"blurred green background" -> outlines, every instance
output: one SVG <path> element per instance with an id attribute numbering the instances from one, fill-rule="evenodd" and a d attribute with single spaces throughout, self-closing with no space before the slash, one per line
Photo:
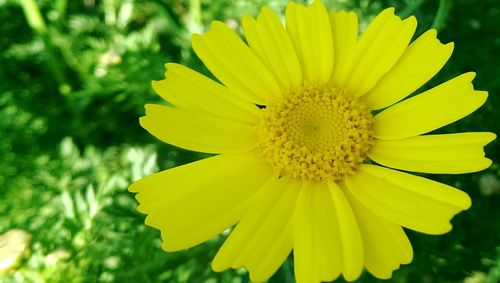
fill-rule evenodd
<path id="1" fill-rule="evenodd" d="M 232 1 L 228 0 L 167 0 L 145 1 L 119 0 L 0 0 L 0 282 L 249 282 L 248 275 L 242 270 L 213 273 L 209 264 L 224 236 L 184 252 L 166 253 L 161 250 L 159 232 L 143 225 L 144 216 L 135 212 L 136 202 L 127 189 L 129 183 L 151 173 L 205 157 L 201 154 L 185 151 L 160 142 L 139 127 L 137 118 L 143 115 L 143 104 L 161 102 L 150 87 L 150 81 L 162 79 L 166 62 L 179 62 L 207 74 L 190 47 L 190 33 L 204 31 L 213 19 L 223 20 L 238 30 L 238 21 L 245 12 L 255 16 L 262 5 L 268 5 L 282 14 L 286 1 L 275 0 Z M 417 35 L 433 26 L 439 29 L 439 38 L 445 42 L 454 41 L 456 48 L 450 62 L 424 89 L 467 71 L 477 71 L 475 87 L 490 92 L 488 103 L 471 116 L 439 131 L 491 131 L 500 134 L 500 27 L 500 2 L 496 0 L 333 0 L 324 2 L 332 9 L 355 10 L 361 16 L 361 28 L 384 7 L 395 6 L 399 16 L 416 15 L 419 21 Z M 454 231 L 444 236 L 422 235 L 408 231 L 415 253 L 414 262 L 395 272 L 392 282 L 460 282 L 475 283 L 500 281 L 500 149 L 497 140 L 487 147 L 487 154 L 495 163 L 485 172 L 456 176 L 435 175 L 430 177 L 469 192 L 473 200 L 472 208 L 453 219 Z M 269 282 L 293 282 L 293 262 L 289 259 Z M 370 274 L 364 274 L 358 282 L 378 282 Z"/>

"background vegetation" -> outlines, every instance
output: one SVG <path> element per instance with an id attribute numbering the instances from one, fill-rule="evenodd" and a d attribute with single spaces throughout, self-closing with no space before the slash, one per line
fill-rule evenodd
<path id="1" fill-rule="evenodd" d="M 166 253 L 161 250 L 159 232 L 143 225 L 144 216 L 135 212 L 136 202 L 127 189 L 129 183 L 147 174 L 204 157 L 200 154 L 186 151 L 161 143 L 138 126 L 138 117 L 143 115 L 143 104 L 160 101 L 152 92 L 149 81 L 163 79 L 163 63 L 178 62 L 207 73 L 190 48 L 190 33 L 203 31 L 213 19 L 224 20 L 237 29 L 239 20 L 244 13 L 256 14 L 264 3 L 281 13 L 287 1 L 271 0 L 234 1 L 230 0 L 101 0 L 0 0 L 0 235 L 0 282 L 248 282 L 248 275 L 242 270 L 213 273 L 208 266 L 224 236 L 184 252 Z M 419 20 L 418 35 L 432 26 L 440 29 L 439 36 L 444 42 L 454 41 L 456 48 L 451 61 L 426 88 L 466 71 L 477 70 L 476 88 L 490 91 L 488 103 L 473 115 L 440 131 L 492 131 L 500 134 L 500 96 L 500 3 L 496 0 L 331 0 L 325 1 L 330 8 L 354 10 L 360 14 L 363 26 L 384 7 L 395 6 L 398 14 L 404 17 L 414 13 Z M 454 230 L 445 236 L 431 236 L 408 232 L 415 250 L 414 262 L 395 272 L 393 282 L 500 282 L 500 149 L 497 141 L 487 147 L 487 155 L 495 161 L 491 168 L 480 173 L 457 176 L 432 176 L 432 178 L 457 187 L 469 193 L 473 200 L 473 208 L 453 219 Z M 289 260 L 269 282 L 293 282 L 293 263 Z M 367 273 L 358 282 L 378 282 Z"/>

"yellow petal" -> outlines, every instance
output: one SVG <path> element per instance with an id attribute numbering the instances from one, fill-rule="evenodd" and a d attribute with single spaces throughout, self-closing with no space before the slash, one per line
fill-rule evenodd
<path id="1" fill-rule="evenodd" d="M 491 164 L 491 160 L 485 158 L 483 147 L 496 138 L 496 134 L 484 132 L 478 132 L 476 133 L 466 133 L 418 136 L 401 140 L 386 141 L 382 140 L 377 140 L 368 154 L 369 158 L 376 162 L 389 167 L 416 172 L 446 174 L 457 174 L 475 172 L 488 168 Z"/>
<path id="2" fill-rule="evenodd" d="M 295 276 L 298 283 L 307 282 L 312 282 L 331 281 L 337 278 L 340 274 L 342 270 L 342 248 L 336 209 L 334 206 L 329 187 L 324 183 L 312 183 L 305 187 L 301 192 L 298 199 L 294 219 L 294 227 L 293 231 L 294 243 L 294 256 Z"/>
<path id="3" fill-rule="evenodd" d="M 243 100 L 224 86 L 184 66 L 177 64 L 170 63 L 165 65 L 167 70 L 165 80 L 157 81 L 152 82 L 153 89 L 164 99 L 178 108 L 182 109 L 202 112 L 211 115 L 238 121 L 250 124 L 256 124 L 259 118 L 260 114 L 258 107 L 251 103 Z"/>
<path id="4" fill-rule="evenodd" d="M 302 67 L 304 79 L 310 82 L 326 82 L 330 78 L 333 66 L 333 44 L 330 23 L 328 13 L 322 2 L 318 0 L 308 7 L 290 2 L 286 9 L 286 27 L 296 51 Z"/>
<path id="5" fill-rule="evenodd" d="M 378 216 L 365 207 L 346 189 L 346 195 L 355 214 L 361 233 L 363 239 L 364 257 L 364 262 L 369 272 L 379 279 L 390 279 L 393 271 L 399 268 L 400 264 L 406 264 L 410 263 L 413 257 L 413 252 L 411 244 L 401 226 L 390 222 Z"/>
<path id="6" fill-rule="evenodd" d="M 161 105 L 148 104 L 145 106 L 147 115 L 140 118 L 140 123 L 143 128 L 159 139 L 165 142 L 185 149 L 202 152 L 211 153 L 232 153 L 245 152 L 255 148 L 257 141 L 256 131 L 254 127 L 237 122 L 206 115 L 195 112 L 191 112 Z"/>
<path id="7" fill-rule="evenodd" d="M 414 33 L 417 24 L 416 20 L 413 16 L 403 20 L 394 15 L 394 8 L 388 8 L 380 13 L 367 28 L 361 37 L 355 49 L 355 53 L 351 59 L 353 70 L 345 87 L 352 93 L 358 96 L 362 96 L 375 86 L 382 76 L 390 70 L 401 56 L 408 45 Z"/>
<path id="8" fill-rule="evenodd" d="M 301 186 L 299 182 L 282 176 L 282 178 L 270 181 L 255 197 L 251 208 L 227 239 L 215 257 L 211 267 L 216 271 L 221 271 L 230 267 L 235 268 L 244 267 L 249 270 L 251 280 L 258 282 L 265 281 L 275 272 L 288 256 L 292 248 L 292 216 L 294 212 L 296 200 Z"/>
<path id="9" fill-rule="evenodd" d="M 354 281 L 360 277 L 363 267 L 363 247 L 360 233 L 356 219 L 348 201 L 340 187 L 335 182 L 330 182 L 328 183 L 333 201 L 333 206 L 335 207 L 339 230 L 340 239 L 340 243 L 342 247 L 342 271 L 344 279 L 348 281 Z"/>
<path id="10" fill-rule="evenodd" d="M 390 221 L 416 231 L 429 234 L 442 234 L 450 231 L 452 227 L 449 222 L 455 214 L 470 207 L 471 201 L 467 194 L 450 186 L 421 177 L 377 166 L 364 164 L 360 166 L 356 175 L 346 178 L 346 184 L 349 190 L 358 201 L 373 212 Z"/>
<path id="11" fill-rule="evenodd" d="M 256 20 L 249 16 L 245 16 L 242 21 L 242 25 L 247 42 L 252 49 L 273 73 L 282 87 L 286 89 L 292 87 L 300 86 L 302 82 L 302 70 L 298 58 L 291 41 L 287 33 L 278 16 L 268 7 L 264 7 Z"/>
<path id="12" fill-rule="evenodd" d="M 454 122 L 470 114 L 482 105 L 486 101 L 487 95 L 487 91 L 475 91 L 471 82 L 475 76 L 475 73 L 470 72 L 459 76 L 425 92 L 401 102 L 383 111 L 374 117 L 375 124 L 374 129 L 374 137 L 381 139 L 388 140 L 401 139 L 415 136 L 429 132 Z"/>
<path id="13" fill-rule="evenodd" d="M 331 77 L 332 83 L 336 86 L 344 86 L 346 83 L 352 70 L 353 66 L 349 64 L 354 53 L 355 47 L 358 40 L 358 34 L 359 30 L 358 23 L 358 19 L 356 13 L 352 12 L 338 11 L 340 12 L 330 12 L 330 19 L 333 43 L 334 47 L 334 64 Z"/>
<path id="14" fill-rule="evenodd" d="M 384 76 L 380 80 L 374 88 L 362 98 L 365 104 L 372 109 L 380 109 L 392 105 L 412 93 L 429 80 L 441 69 L 448 60 L 452 53 L 453 49 L 453 43 L 443 44 L 436 38 L 437 31 L 432 29 L 426 32 L 411 44 L 407 48 L 399 60 L 389 72 Z"/>
<path id="15" fill-rule="evenodd" d="M 239 155 L 220 155 L 160 172 L 144 178 L 132 184 L 128 190 L 139 193 L 135 196 L 140 203 L 138 210 L 147 214 L 146 224 L 161 230 L 163 241 L 163 248 L 168 251 L 175 251 L 188 248 L 208 240 L 239 221 L 248 208 L 251 200 L 254 195 L 272 175 L 273 169 L 255 153 Z"/>
<path id="16" fill-rule="evenodd" d="M 281 95 L 281 91 L 278 83 L 273 75 L 255 54 L 228 26 L 221 22 L 214 21 L 209 31 L 202 35 L 194 34 L 192 38 L 192 45 L 195 52 L 211 72 L 223 83 L 236 93 L 243 96 L 245 99 L 258 104 L 265 105 L 268 101 Z"/>

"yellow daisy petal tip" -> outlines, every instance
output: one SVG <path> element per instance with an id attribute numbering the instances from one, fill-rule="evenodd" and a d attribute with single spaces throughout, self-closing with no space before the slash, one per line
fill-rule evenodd
<path id="1" fill-rule="evenodd" d="M 440 225 L 442 226 L 436 227 L 431 231 L 417 231 L 420 233 L 428 235 L 434 235 L 434 236 L 447 234 L 448 233 L 453 230 L 453 228 L 452 224 L 448 222 L 449 223 L 444 223 Z M 451 219 L 450 220 L 451 222 Z"/>
<path id="2" fill-rule="evenodd" d="M 225 23 L 221 21 L 215 20 L 211 22 L 211 30 L 214 32 L 218 32 L 222 30 L 227 29 L 231 30 L 231 28 Z"/>
<path id="3" fill-rule="evenodd" d="M 169 252 L 176 252 L 181 250 L 185 250 L 182 248 L 175 248 L 177 247 L 169 243 L 169 241 L 164 240 L 162 245 L 161 247 L 164 251 Z"/>
<path id="4" fill-rule="evenodd" d="M 151 219 L 151 215 L 147 215 L 144 222 L 145 222 L 146 225 L 153 227 Z M 145 211 L 144 205 L 139 205 L 143 211 L 144 209 Z"/>
<path id="5" fill-rule="evenodd" d="M 343 276 L 344 280 L 348 282 L 353 282 L 355 281 L 361 276 L 363 269 L 359 269 L 359 272 L 353 273 L 352 274 L 346 273 L 344 271 Z"/>
<path id="6" fill-rule="evenodd" d="M 200 40 L 201 34 L 195 33 L 194 32 L 191 36 L 191 44 L 193 45 L 195 41 L 198 42 Z"/>
<path id="7" fill-rule="evenodd" d="M 149 132 L 151 131 L 147 128 L 149 128 L 153 122 L 151 117 L 152 113 L 155 109 L 155 107 L 159 106 L 161 105 L 147 104 L 145 106 L 145 115 L 141 117 L 139 117 L 139 123 L 141 127 Z"/>
<path id="8" fill-rule="evenodd" d="M 486 145 L 493 141 L 497 138 L 497 135 L 494 133 L 490 132 L 486 132 L 484 133 L 485 137 L 485 145 Z"/>
<path id="9" fill-rule="evenodd" d="M 428 29 L 424 34 L 428 34 L 428 36 L 433 38 L 437 38 L 437 30 L 434 28 L 430 28 L 432 29 Z"/>
<path id="10" fill-rule="evenodd" d="M 487 158 L 482 158 L 480 165 L 479 165 L 477 170 L 474 172 L 479 172 L 489 168 L 492 164 L 492 160 L 491 160 Z"/>
<path id="11" fill-rule="evenodd" d="M 168 63 L 164 64 L 164 67 L 166 71 L 178 69 L 183 67 L 185 67 L 179 64 L 175 63 L 168 62 L 170 63 Z"/>
<path id="12" fill-rule="evenodd" d="M 299 4 L 296 3 L 292 1 L 291 1 L 287 4 L 286 9 L 286 10 L 290 8 L 292 8 L 292 9 L 298 6 Z"/>
<path id="13" fill-rule="evenodd" d="M 136 183 L 135 181 L 133 184 L 132 182 L 132 184 L 128 186 L 128 191 L 134 193 L 135 193 L 139 192 L 139 188 L 137 184 Z"/>
<path id="14" fill-rule="evenodd" d="M 435 39 L 439 40 L 440 43 L 443 44 L 445 43 L 442 43 L 437 36 L 438 35 L 438 31 L 434 28 L 432 28 L 428 30 L 423 34 L 427 34 L 427 36 L 428 36 Z M 453 42 L 449 42 L 448 44 L 445 45 L 451 44 L 449 43 L 453 44 Z"/>
<path id="15" fill-rule="evenodd" d="M 476 76 L 476 72 L 470 71 L 471 72 L 467 72 L 462 75 L 464 80 L 472 82 Z"/>
<path id="16" fill-rule="evenodd" d="M 407 254 L 406 255 L 406 256 L 402 261 L 401 263 L 404 264 L 408 264 L 412 262 L 414 257 L 414 253 L 413 249 L 410 244 L 409 247 L 409 249 Z"/>
<path id="17" fill-rule="evenodd" d="M 142 182 L 140 181 L 142 180 L 137 180 L 139 181 L 135 181 L 128 186 L 128 191 L 131 192 L 135 193 L 139 192 L 139 188 L 138 183 Z"/>
<path id="18" fill-rule="evenodd" d="M 153 111 L 153 109 L 160 106 L 161 105 L 150 103 L 148 103 L 144 105 L 145 113 L 146 117 L 147 116 L 149 112 Z"/>
<path id="19" fill-rule="evenodd" d="M 249 274 L 250 280 L 251 282 L 260 283 L 258 282 L 263 282 L 269 279 L 268 277 L 265 277 L 259 274 L 255 274 L 254 272 L 250 271 L 249 270 Z"/>
<path id="20" fill-rule="evenodd" d="M 418 21 L 417 21 L 416 17 L 412 15 L 413 16 L 410 16 L 403 20 L 402 21 L 412 26 L 415 26 L 416 27 Z"/>
<path id="21" fill-rule="evenodd" d="M 262 6 L 261 13 L 262 14 L 276 14 L 273 9 L 272 9 L 268 6 L 264 6 L 263 8 Z M 260 14 L 259 15 L 260 17 Z"/>
<path id="22" fill-rule="evenodd" d="M 156 81 L 158 80 L 154 80 L 152 81 L 151 82 L 151 86 L 153 90 L 154 90 L 156 94 L 159 94 L 161 86 L 160 87 L 161 81 L 162 80 Z"/>
<path id="23" fill-rule="evenodd" d="M 142 128 L 146 129 L 148 121 L 147 118 L 147 116 L 143 116 L 139 118 L 139 123 Z"/>
<path id="24" fill-rule="evenodd" d="M 242 21 L 242 26 L 246 24 L 244 23 L 248 23 L 249 21 L 252 22 L 252 21 L 255 22 L 254 16 L 253 18 L 252 16 L 248 14 L 244 14 L 242 17 L 241 23 Z"/>
<path id="25" fill-rule="evenodd" d="M 485 168 L 482 170 L 489 168 L 492 164 L 493 163 L 491 159 L 485 158 Z"/>
<path id="26" fill-rule="evenodd" d="M 228 266 L 222 264 L 216 260 L 213 260 L 211 264 L 211 267 L 213 271 L 217 272 L 221 272 L 226 270 L 230 267 L 226 267 Z"/>
<path id="27" fill-rule="evenodd" d="M 381 15 L 386 16 L 395 15 L 395 9 L 394 7 L 391 7 L 387 8 L 381 11 L 378 16 L 383 16 Z"/>
<path id="28" fill-rule="evenodd" d="M 464 199 L 462 208 L 464 209 L 462 210 L 468 210 L 472 205 L 472 201 L 469 195 L 464 193 L 467 196 Z M 490 161 L 491 163 L 491 160 Z"/>
<path id="29" fill-rule="evenodd" d="M 484 104 L 486 101 L 489 95 L 489 92 L 487 91 L 476 91 L 476 95 L 477 95 L 480 101 L 483 101 L 480 104 L 480 106 Z"/>
<path id="30" fill-rule="evenodd" d="M 213 21 L 209 29 L 203 34 L 193 33 L 191 36 L 191 45 L 193 49 L 195 52 L 200 48 L 204 45 L 203 42 L 203 36 L 205 36 L 209 34 L 212 31 L 213 27 Z"/>
<path id="31" fill-rule="evenodd" d="M 181 251 L 187 249 L 187 248 L 181 245 L 179 245 L 175 243 L 168 238 L 165 233 L 155 222 L 151 220 L 151 218 L 150 214 L 148 215 L 147 215 L 145 219 L 145 223 L 146 225 L 151 227 L 160 231 L 161 238 L 162 242 L 161 249 L 167 252 L 176 252 Z"/>
<path id="32" fill-rule="evenodd" d="M 430 34 L 429 36 L 435 39 L 440 43 L 443 44 L 446 49 L 446 52 L 450 54 L 449 57 L 453 53 L 454 47 L 455 47 L 454 42 L 443 43 L 437 36 L 437 30 L 433 29 L 431 29 L 426 32 Z"/>
<path id="33" fill-rule="evenodd" d="M 392 275 L 393 271 L 399 269 L 399 267 L 398 267 L 393 270 L 385 272 L 386 273 L 376 272 L 370 272 L 375 278 L 383 280 L 388 280 L 392 278 Z"/>
<path id="34" fill-rule="evenodd" d="M 202 36 L 201 34 L 193 33 L 191 36 L 191 44 L 192 48 L 195 52 L 203 46 L 204 46 L 203 39 L 202 41 Z"/>
<path id="35" fill-rule="evenodd" d="M 444 44 L 446 43 L 440 43 L 443 44 L 446 49 L 445 51 L 449 54 L 451 54 L 447 57 L 451 56 L 452 53 L 453 55 L 453 50 L 455 50 L 455 43 L 453 42 L 447 42 L 449 43 Z"/>
<path id="36" fill-rule="evenodd" d="M 137 207 L 138 212 L 142 213 L 143 214 L 147 214 L 149 211 L 145 206 L 144 204 L 139 204 Z M 144 223 L 147 225 L 149 225 L 149 223 Z"/>
<path id="37" fill-rule="evenodd" d="M 410 16 L 404 19 L 401 19 L 399 16 L 395 15 L 395 17 L 399 18 L 403 24 L 402 29 L 407 29 L 411 31 L 411 34 L 415 34 L 414 33 L 417 27 L 418 22 L 415 16 Z"/>
<path id="38" fill-rule="evenodd" d="M 444 226 L 441 232 L 438 232 L 432 235 L 440 235 L 449 233 L 453 228 L 453 226 L 450 222 L 448 225 Z"/>
<path id="39" fill-rule="evenodd" d="M 164 66 L 165 72 L 165 76 L 166 76 L 168 71 L 172 69 L 174 69 L 182 67 L 182 65 L 176 63 L 168 62 L 169 63 L 165 63 Z M 193 35 L 195 35 L 194 33 Z"/>
<path id="40" fill-rule="evenodd" d="M 455 45 L 454 46 L 454 42 L 450 42 L 444 45 L 445 47 L 446 49 L 447 47 L 447 53 L 448 51 L 451 57 L 452 52 L 453 53 Z"/>

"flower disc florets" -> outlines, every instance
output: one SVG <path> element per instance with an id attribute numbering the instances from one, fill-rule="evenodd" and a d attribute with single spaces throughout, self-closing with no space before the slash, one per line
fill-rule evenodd
<path id="1" fill-rule="evenodd" d="M 281 176 L 288 176 L 312 181 L 331 180 L 336 181 L 341 180 L 344 176 L 354 174 L 356 167 L 366 159 L 366 154 L 373 142 L 372 133 L 372 116 L 367 108 L 354 97 L 342 89 L 323 85 L 314 85 L 312 86 L 304 86 L 285 95 L 283 99 L 270 104 L 262 110 L 264 114 L 259 130 L 260 149 L 263 155 L 279 172 Z"/>

